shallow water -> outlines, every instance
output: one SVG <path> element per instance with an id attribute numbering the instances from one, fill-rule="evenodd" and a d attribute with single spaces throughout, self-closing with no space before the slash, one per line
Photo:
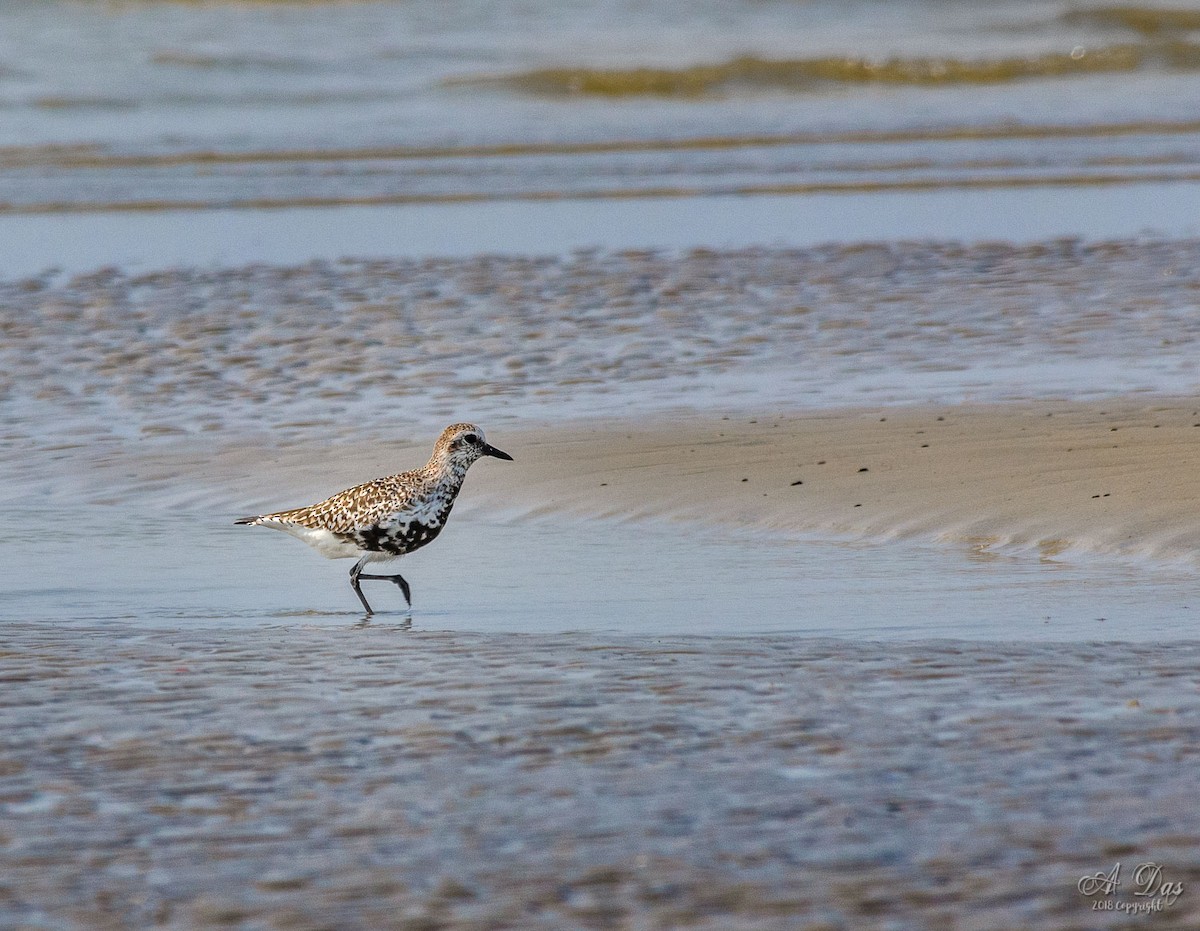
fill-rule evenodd
<path id="1" fill-rule="evenodd" d="M 825 244 L 918 240 L 1032 243 L 1061 237 L 1093 240 L 1193 238 L 1200 234 L 1200 183 L 1176 181 L 1115 184 L 1091 187 L 1051 186 L 992 189 L 950 188 L 939 190 L 747 195 L 725 194 L 570 199 L 496 200 L 486 202 L 239 209 L 62 212 L 0 214 L 0 270 L 9 278 L 33 277 L 54 269 L 74 275 L 109 266 L 138 274 L 168 268 L 225 268 L 252 263 L 289 265 L 354 258 L 402 259 L 491 255 L 558 255 L 584 249 L 684 252 L 696 248 L 727 250 L 759 246 L 808 248 Z"/>
<path id="2" fill-rule="evenodd" d="M 414 608 L 407 612 L 399 590 L 387 583 L 363 583 L 377 626 L 405 625 L 417 631 L 554 634 L 576 631 L 622 634 L 737 636 L 772 633 L 901 641 L 937 637 L 1006 642 L 1063 641 L 1167 642 L 1197 636 L 1200 592 L 1192 572 L 1086 559 L 1073 562 L 971 553 L 955 548 L 896 543 L 886 545 L 729 532 L 691 525 L 554 519 L 501 521 L 474 514 L 466 503 L 436 545 L 376 571 L 400 571 L 414 588 Z M 72 520 L 73 531 L 0 543 L 6 578 L 0 584 L 0 618 L 69 627 L 111 622 L 150 630 L 223 627 L 232 630 L 348 629 L 364 619 L 347 579 L 350 561 L 326 561 L 287 536 L 259 528 L 235 527 L 207 511 L 157 513 L 94 506 Z M 65 525 L 67 513 L 17 511 L 13 521 Z"/>

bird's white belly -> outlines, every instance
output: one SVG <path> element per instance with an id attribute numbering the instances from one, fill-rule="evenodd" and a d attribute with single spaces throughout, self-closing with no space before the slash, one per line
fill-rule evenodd
<path id="1" fill-rule="evenodd" d="M 358 557 L 363 555 L 360 549 L 353 543 L 325 529 L 305 527 L 297 524 L 268 522 L 264 526 L 270 526 L 283 531 L 303 541 L 323 556 L 330 559 Z"/>

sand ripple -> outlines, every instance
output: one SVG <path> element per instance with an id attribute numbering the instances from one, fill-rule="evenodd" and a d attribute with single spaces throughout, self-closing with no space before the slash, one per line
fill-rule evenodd
<path id="1" fill-rule="evenodd" d="M 1197 645 L 1092 647 L 924 643 L 876 645 L 789 638 L 665 639 L 407 633 L 389 629 L 239 631 L 51 628 L 9 624 L 9 653 L 0 656 L 2 923 L 12 927 L 562 928 L 1021 927 L 1091 928 L 1121 924 L 1126 914 L 1097 915 L 1076 888 L 1080 876 L 1153 859 L 1186 891 L 1152 926 L 1193 928 L 1200 919 L 1199 817 L 1193 800 L 1198 741 Z"/>
<path id="2" fill-rule="evenodd" d="M 1070 394 L 1076 397 L 1135 390 L 1183 393 L 1195 385 L 1199 329 L 1200 241 L 1089 244 L 1067 241 L 1029 246 L 905 244 L 797 250 L 698 251 L 682 255 L 585 253 L 563 258 L 513 258 L 315 263 L 293 268 L 180 269 L 139 276 L 111 269 L 67 280 L 48 277 L 0 284 L 0 441 L 8 444 L 217 432 L 249 428 L 350 431 L 360 436 L 394 432 L 396 425 L 467 415 L 483 418 L 612 413 L 683 406 L 716 409 L 924 400 L 955 401 Z"/>

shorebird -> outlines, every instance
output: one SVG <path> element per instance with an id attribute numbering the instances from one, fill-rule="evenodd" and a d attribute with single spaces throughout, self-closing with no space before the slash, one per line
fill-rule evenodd
<path id="1" fill-rule="evenodd" d="M 411 587 L 401 575 L 368 575 L 362 571 L 369 562 L 392 560 L 420 548 L 436 538 L 445 525 L 469 467 L 480 458 L 488 456 L 511 461 L 512 457 L 487 443 L 482 429 L 471 423 L 455 423 L 443 429 L 426 466 L 357 485 L 310 506 L 240 519 L 234 523 L 270 527 L 292 534 L 330 559 L 360 557 L 350 571 L 350 583 L 368 616 L 374 613 L 360 587 L 360 580 L 390 581 L 398 585 L 411 608 Z"/>

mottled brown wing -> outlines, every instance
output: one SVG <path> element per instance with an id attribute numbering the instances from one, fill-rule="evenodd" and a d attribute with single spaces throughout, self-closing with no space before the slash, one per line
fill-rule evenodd
<path id="1" fill-rule="evenodd" d="M 404 473 L 367 482 L 342 491 L 314 505 L 265 515 L 264 519 L 288 522 L 311 528 L 321 528 L 337 533 L 345 533 L 373 526 L 407 506 L 420 486 L 420 481 L 414 473 Z"/>

